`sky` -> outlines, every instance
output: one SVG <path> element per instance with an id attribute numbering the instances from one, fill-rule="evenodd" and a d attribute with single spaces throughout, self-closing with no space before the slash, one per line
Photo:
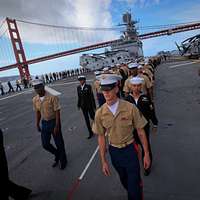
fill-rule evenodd
<path id="1" fill-rule="evenodd" d="M 40 23 L 64 26 L 83 27 L 114 27 L 121 23 L 122 14 L 129 10 L 133 14 L 134 19 L 138 21 L 138 26 L 162 25 L 195 21 L 200 21 L 200 0 L 194 0 L 190 1 L 186 0 L 106 0 L 45 0 L 38 0 L 0 0 L 0 22 L 7 17 L 33 22 Z M 19 30 L 24 44 L 27 57 L 45 55 L 51 52 L 50 49 L 53 49 L 52 52 L 56 52 L 55 44 L 50 44 L 49 41 L 55 41 L 50 34 L 50 30 L 39 27 L 29 26 L 23 26 L 19 24 Z M 144 55 L 147 56 L 155 55 L 159 51 L 176 49 L 175 42 L 179 43 L 185 39 L 194 35 L 200 33 L 200 29 L 195 31 L 185 32 L 168 36 L 143 40 L 143 47 Z M 33 65 L 29 66 L 31 74 L 35 75 L 47 72 L 60 71 L 69 68 L 79 66 L 79 54 Z M 99 33 L 98 39 L 105 41 L 111 38 L 117 38 L 120 33 L 112 32 L 107 32 L 107 34 Z M 74 39 L 78 33 L 73 32 L 70 37 L 68 32 L 68 39 L 71 43 L 71 48 L 75 47 L 77 41 Z M 0 72 L 0 76 L 18 75 L 18 69 Z M 100 49 L 92 52 L 103 52 L 105 49 Z M 87 33 L 86 36 L 92 38 L 92 33 Z M 154 30 L 144 30 L 147 32 L 152 32 Z M 59 40 L 65 40 L 60 35 Z M 1 61 L 6 63 L 9 59 Z M 91 43 L 97 42 L 91 39 Z M 143 33 L 140 29 L 138 33 Z M 63 37 L 67 34 L 63 32 Z M 83 33 L 79 33 L 83 37 Z M 4 51 L 1 47 L 0 51 Z M 84 41 L 79 45 L 84 44 Z M 58 33 L 57 30 L 53 30 Z"/>

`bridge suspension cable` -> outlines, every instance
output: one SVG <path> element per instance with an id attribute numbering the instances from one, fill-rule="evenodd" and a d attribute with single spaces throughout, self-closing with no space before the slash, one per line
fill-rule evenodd
<path id="1" fill-rule="evenodd" d="M 17 22 L 21 22 L 22 23 L 36 25 L 46 27 L 58 28 L 72 30 L 86 30 L 99 31 L 103 30 L 104 31 L 123 31 L 124 29 L 123 25 L 119 26 L 119 25 L 115 27 L 82 27 L 68 26 L 64 26 L 54 25 L 42 23 L 33 22 L 29 21 L 21 20 L 18 19 Z M 178 26 L 192 24 L 196 23 L 200 23 L 200 21 L 191 21 L 187 22 L 178 23 L 166 24 L 153 25 L 143 26 L 137 26 L 137 29 L 140 30 L 151 30 L 155 29 L 170 28 Z"/>
<path id="2" fill-rule="evenodd" d="M 160 30 L 164 28 L 173 28 L 178 26 L 187 25 L 191 24 L 200 23 L 200 21 L 192 21 L 188 22 L 176 23 L 170 24 L 156 25 L 144 26 L 140 26 L 139 25 L 138 30 L 149 30 L 158 29 Z"/>
<path id="3" fill-rule="evenodd" d="M 27 21 L 21 20 L 17 20 L 15 21 L 20 22 L 22 23 L 36 25 L 46 27 L 59 28 L 64 29 L 79 30 L 84 30 L 99 31 L 103 30 L 104 31 L 109 31 L 118 30 L 125 29 L 122 27 L 83 27 L 67 26 L 63 26 L 55 25 L 40 23 Z"/>
<path id="4" fill-rule="evenodd" d="M 125 29 L 122 27 L 97 27 L 99 28 L 94 27 L 90 28 L 91 27 L 82 27 L 62 26 L 46 24 L 32 22 L 28 21 L 20 20 L 16 20 L 19 27 L 21 38 L 26 55 L 27 59 L 28 60 L 61 52 L 66 51 L 73 49 L 81 48 L 81 47 L 104 42 L 116 39 L 120 37 L 120 31 Z M 39 43 L 39 49 L 37 47 Z"/>
<path id="5" fill-rule="evenodd" d="M 0 66 L 4 65 L 8 65 L 16 62 L 14 56 L 12 47 L 9 34 L 8 31 L 8 27 L 6 25 L 5 20 L 3 21 L 2 22 L 0 26 Z"/>
<path id="6" fill-rule="evenodd" d="M 16 63 L 16 61 L 11 64 L 4 64 L 0 63 L 0 66 L 5 66 L 0 68 L 0 71 L 2 71 L 14 68 L 19 65 L 24 66 L 30 64 L 35 64 L 41 62 L 75 54 L 91 50 L 95 50 L 101 48 L 109 47 L 113 43 L 119 42 L 119 37 L 120 35 L 119 30 L 123 30 L 124 27 L 100 27 L 96 28 L 82 27 L 76 27 L 58 26 L 18 20 L 17 23 L 19 27 L 20 33 L 21 38 L 25 52 L 27 60 L 24 62 Z M 147 30 L 152 29 L 160 29 L 157 31 L 139 34 L 139 39 L 143 40 L 144 39 L 166 35 L 170 35 L 176 33 L 198 29 L 200 29 L 200 22 L 189 22 L 187 23 L 181 23 L 164 25 L 144 26 L 139 29 Z M 8 49 L 1 51 L 8 54 L 7 58 L 13 58 L 10 47 L 5 47 Z M 0 43 L 1 43 L 2 38 L 5 40 L 9 40 L 9 35 L 8 35 L 1 38 Z M 160 30 L 161 27 L 166 29 Z M 7 60 L 12 60 L 8 59 L 5 61 L 8 62 Z M 5 45 L 5 42 L 2 43 Z"/>
<path id="7" fill-rule="evenodd" d="M 0 30 L 2 28 L 5 22 L 5 20 L 3 20 L 0 25 Z"/>

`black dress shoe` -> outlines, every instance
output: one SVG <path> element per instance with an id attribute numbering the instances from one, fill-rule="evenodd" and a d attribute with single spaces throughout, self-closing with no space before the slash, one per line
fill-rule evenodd
<path id="1" fill-rule="evenodd" d="M 59 164 L 60 162 L 59 167 L 62 171 L 63 170 L 66 168 L 67 164 L 67 162 L 61 163 L 60 161 Z"/>
<path id="2" fill-rule="evenodd" d="M 52 165 L 53 169 L 54 168 L 58 165 L 59 161 L 55 161 Z"/>
<path id="3" fill-rule="evenodd" d="M 147 168 L 149 169 L 144 170 L 144 176 L 149 176 L 151 172 L 151 168 Z"/>
<path id="4" fill-rule="evenodd" d="M 91 134 L 87 137 L 87 139 L 91 139 L 94 135 L 93 133 Z"/>
<path id="5" fill-rule="evenodd" d="M 53 168 L 57 166 L 59 163 L 59 157 L 60 156 L 56 155 L 54 161 L 54 163 L 52 165 Z"/>

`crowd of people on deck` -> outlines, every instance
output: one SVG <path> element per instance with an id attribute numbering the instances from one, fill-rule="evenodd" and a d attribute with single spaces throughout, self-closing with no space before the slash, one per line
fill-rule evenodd
<path id="1" fill-rule="evenodd" d="M 83 74 L 89 72 L 89 70 L 84 68 L 75 68 L 77 69 L 72 69 L 58 72 L 48 73 L 40 75 L 36 75 L 34 78 L 30 77 L 30 80 L 28 80 L 24 78 L 20 80 L 12 81 L 7 81 L 7 83 L 2 83 L 0 80 L 0 94 L 3 95 L 12 93 L 20 91 L 22 91 L 22 89 L 26 89 L 32 87 L 32 79 L 39 78 L 43 80 L 45 84 L 49 84 L 54 82 L 60 80 L 70 77 L 79 76 L 77 75 Z"/>
<path id="2" fill-rule="evenodd" d="M 67 71 L 56 73 L 45 74 L 41 76 L 36 76 L 31 82 L 31 86 L 35 89 L 36 95 L 33 99 L 33 106 L 36 117 L 36 125 L 37 131 L 41 132 L 42 145 L 45 150 L 54 155 L 54 160 L 52 167 L 58 167 L 63 170 L 67 167 L 68 163 L 64 140 L 62 133 L 60 112 L 61 108 L 58 95 L 52 90 L 46 90 L 45 84 L 48 84 L 58 80 L 73 76 L 78 76 L 79 85 L 77 87 L 77 93 L 78 99 L 77 104 L 77 108 L 81 110 L 85 119 L 88 131 L 88 139 L 91 139 L 96 133 L 98 140 L 102 170 L 105 176 L 110 176 L 110 171 L 109 164 L 105 156 L 107 151 L 109 152 L 112 164 L 119 176 L 121 183 L 127 192 L 128 200 L 143 200 L 143 187 L 142 180 L 140 176 L 140 161 L 141 159 L 144 176 L 150 176 L 153 158 L 153 154 L 151 150 L 150 133 L 157 131 L 158 121 L 155 110 L 154 97 L 155 73 L 156 67 L 162 62 L 162 57 L 154 57 L 131 61 L 127 63 L 104 67 L 102 70 L 94 71 L 95 79 L 93 85 L 87 84 L 87 79 L 85 74 L 88 70 L 79 69 L 71 71 Z M 30 189 L 19 186 L 10 181 L 6 164 L 4 177 L 7 182 L 8 186 L 5 192 L 6 197 L 11 196 L 15 199 L 19 199 L 23 200 L 28 199 L 32 191 Z M 9 93 L 14 91 L 11 85 L 9 88 Z M 2 151 L 5 163 L 6 163 L 5 152 Z M 51 136 L 54 140 L 54 146 L 51 142 Z M 17 90 L 21 90 L 21 86 L 17 86 Z M 108 140 L 108 149 L 105 141 Z M 94 91 L 96 95 L 96 101 L 93 93 Z M 93 122 L 91 127 L 91 119 Z M 96 104 L 97 99 L 98 107 Z"/>
<path id="3" fill-rule="evenodd" d="M 106 156 L 107 149 L 106 140 L 108 140 L 108 148 L 112 164 L 119 176 L 122 186 L 126 189 L 128 196 L 128 200 L 143 200 L 143 193 L 142 180 L 140 176 L 140 164 L 139 160 L 141 160 L 143 171 L 145 176 L 150 176 L 153 158 L 153 154 L 151 149 L 150 134 L 152 132 L 157 132 L 158 120 L 156 116 L 154 101 L 154 96 L 155 72 L 156 68 L 161 62 L 161 57 L 153 57 L 140 60 L 136 60 L 126 63 L 106 67 L 99 71 L 95 71 L 94 89 L 96 93 L 96 97 L 98 102 L 98 109 L 96 109 L 95 99 L 93 93 L 92 86 L 86 82 L 86 77 L 82 75 L 78 77 L 80 84 L 77 88 L 78 100 L 77 107 L 82 110 L 89 133 L 88 139 L 92 138 L 95 133 L 98 137 L 98 140 L 102 170 L 105 176 L 110 176 L 110 168 Z M 90 119 L 93 121 L 92 128 Z"/>

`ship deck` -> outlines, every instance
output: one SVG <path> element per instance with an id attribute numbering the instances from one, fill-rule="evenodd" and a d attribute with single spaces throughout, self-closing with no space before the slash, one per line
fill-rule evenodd
<path id="1" fill-rule="evenodd" d="M 90 140 L 86 139 L 88 133 L 85 124 L 82 113 L 76 108 L 76 87 L 78 83 L 74 78 L 59 81 L 52 85 L 54 89 L 62 93 L 60 97 L 62 108 L 62 127 L 69 164 L 66 169 L 62 171 L 57 168 L 53 169 L 51 165 L 53 161 L 53 157 L 48 153 L 42 149 L 40 135 L 36 130 L 35 125 L 35 118 L 32 107 L 32 97 L 35 95 L 31 89 L 8 96 L 0 97 L 0 124 L 4 131 L 5 147 L 7 155 L 10 175 L 11 179 L 32 189 L 33 193 L 30 199 L 37 200 L 79 200 L 83 199 L 90 200 L 121 200 L 126 199 L 126 193 L 121 186 L 117 175 L 113 168 L 111 177 L 104 177 L 101 172 L 100 161 L 97 153 L 79 185 L 76 182 L 94 153 L 97 146 L 97 138 L 95 137 Z M 155 100 L 156 110 L 159 121 L 158 134 L 151 134 L 151 139 L 154 157 L 152 171 L 149 177 L 143 177 L 144 185 L 144 195 L 146 200 L 196 200 L 200 199 L 200 191 L 199 189 L 200 181 L 198 173 L 200 168 L 200 125 L 199 121 L 200 111 L 200 78 L 198 75 L 199 62 L 187 61 L 169 61 L 159 65 L 156 72 L 155 91 Z M 90 84 L 92 81 L 93 75 L 89 74 L 87 77 Z"/>

